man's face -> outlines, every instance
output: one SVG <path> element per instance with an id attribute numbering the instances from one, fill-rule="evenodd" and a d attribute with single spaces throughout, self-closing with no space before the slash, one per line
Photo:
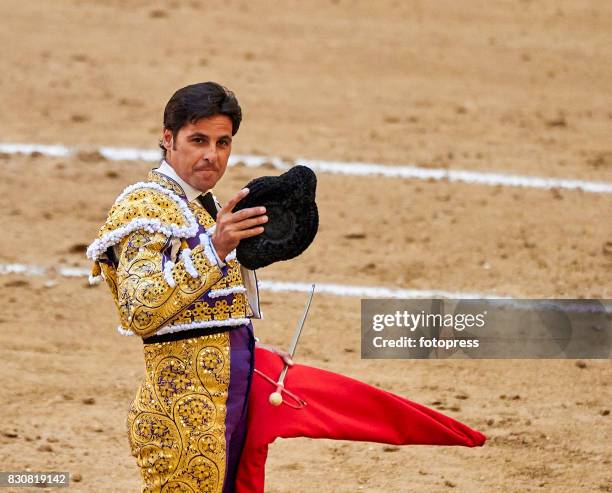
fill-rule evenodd
<path id="1" fill-rule="evenodd" d="M 175 140 L 170 130 L 164 129 L 163 144 L 166 149 L 166 160 L 183 180 L 202 192 L 212 189 L 225 173 L 231 151 L 232 137 L 232 121 L 227 115 L 215 115 L 211 117 L 202 118 L 193 123 L 186 124 L 179 130 Z"/>

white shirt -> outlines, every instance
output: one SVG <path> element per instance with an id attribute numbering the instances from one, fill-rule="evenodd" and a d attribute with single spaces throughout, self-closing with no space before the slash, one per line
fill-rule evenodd
<path id="1" fill-rule="evenodd" d="M 160 173 L 174 180 L 183 190 L 189 202 L 194 201 L 199 196 L 204 194 L 209 191 L 201 191 L 195 188 L 188 183 L 183 180 L 176 172 L 173 167 L 164 160 L 162 160 L 160 165 L 155 171 Z"/>

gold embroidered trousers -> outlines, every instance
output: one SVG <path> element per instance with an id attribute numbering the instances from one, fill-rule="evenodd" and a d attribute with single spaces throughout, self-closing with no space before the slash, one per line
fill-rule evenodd
<path id="1" fill-rule="evenodd" d="M 254 340 L 250 324 L 215 334 L 144 345 L 146 374 L 129 409 L 127 424 L 130 447 L 140 469 L 143 484 L 141 493 L 227 493 L 233 491 L 235 474 L 246 431 L 246 404 L 253 368 L 253 356 Z"/>

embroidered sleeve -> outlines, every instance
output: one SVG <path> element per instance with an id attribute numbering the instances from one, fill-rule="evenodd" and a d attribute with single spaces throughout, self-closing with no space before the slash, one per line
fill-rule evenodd
<path id="1" fill-rule="evenodd" d="M 117 288 L 119 313 L 123 329 L 128 330 L 141 337 L 153 335 L 158 329 L 172 319 L 218 281 L 223 275 L 207 245 L 201 244 L 192 250 L 184 248 L 174 263 L 168 255 L 163 254 L 171 249 L 171 240 L 162 233 L 137 230 L 123 238 L 119 244 L 119 263 L 117 269 Z"/>

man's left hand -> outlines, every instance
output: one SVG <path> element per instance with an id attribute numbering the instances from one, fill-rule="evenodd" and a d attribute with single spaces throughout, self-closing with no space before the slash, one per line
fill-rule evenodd
<path id="1" fill-rule="evenodd" d="M 256 347 L 268 350 L 280 356 L 283 360 L 288 366 L 292 366 L 293 362 L 289 353 L 272 346 L 256 341 Z"/>

